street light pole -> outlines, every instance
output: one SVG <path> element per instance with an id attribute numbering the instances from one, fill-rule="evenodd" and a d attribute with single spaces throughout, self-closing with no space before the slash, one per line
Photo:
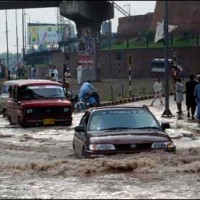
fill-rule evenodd
<path id="1" fill-rule="evenodd" d="M 7 10 L 5 10 L 6 20 L 6 40 L 7 54 L 7 69 L 9 69 L 9 54 L 8 41 L 8 30 L 7 17 Z"/>
<path id="2" fill-rule="evenodd" d="M 25 58 L 24 60 L 25 53 L 24 40 L 24 9 L 22 9 L 22 58 L 23 56 L 22 61 L 22 65 L 24 65 L 24 64 Z"/>
<path id="3" fill-rule="evenodd" d="M 169 70 L 168 53 L 168 40 L 169 42 L 168 35 L 168 1 L 166 0 L 164 2 L 164 33 L 165 49 L 164 47 L 165 64 L 165 109 L 162 115 L 164 117 L 171 117 L 172 115 L 172 114 L 169 108 Z"/>
<path id="4" fill-rule="evenodd" d="M 15 9 L 15 13 L 16 25 L 16 39 L 17 53 L 17 65 L 19 61 L 19 57 L 18 44 L 18 32 L 17 19 L 17 9 Z"/>

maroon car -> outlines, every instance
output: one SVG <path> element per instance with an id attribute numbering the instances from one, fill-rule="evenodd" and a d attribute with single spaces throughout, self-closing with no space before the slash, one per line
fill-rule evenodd
<path id="1" fill-rule="evenodd" d="M 65 94 L 64 89 L 60 83 L 48 80 L 39 80 L 25 79 L 23 80 L 15 80 L 13 84 L 9 87 L 9 97 L 6 104 L 7 116 L 11 124 L 19 125 L 22 127 L 32 126 L 49 125 L 66 125 L 70 126 L 72 123 L 72 106 L 70 101 L 66 98 Z"/>
<path id="2" fill-rule="evenodd" d="M 90 158 L 101 157 L 106 155 L 110 155 L 122 153 L 134 153 L 144 151 L 162 151 L 175 152 L 176 148 L 173 142 L 169 136 L 164 130 L 170 127 L 169 123 L 164 123 L 160 124 L 153 114 L 152 114 L 148 108 L 144 107 L 137 107 L 115 106 L 109 106 L 107 107 L 102 107 L 92 108 L 86 111 L 80 121 L 79 125 L 75 127 L 73 142 L 73 148 L 75 153 L 77 157 L 82 158 Z"/>

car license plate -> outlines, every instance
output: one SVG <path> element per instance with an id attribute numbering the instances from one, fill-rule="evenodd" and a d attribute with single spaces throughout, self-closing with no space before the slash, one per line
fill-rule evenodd
<path id="1" fill-rule="evenodd" d="M 44 125 L 51 125 L 55 123 L 55 120 L 53 119 L 44 119 L 43 122 Z"/>

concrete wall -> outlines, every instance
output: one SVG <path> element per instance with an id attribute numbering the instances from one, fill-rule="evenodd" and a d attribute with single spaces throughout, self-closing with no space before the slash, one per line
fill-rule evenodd
<path id="1" fill-rule="evenodd" d="M 126 50 L 104 51 L 100 51 L 100 63 L 101 67 L 100 69 L 101 79 L 110 78 L 128 78 L 128 58 L 130 54 L 132 56 L 133 64 L 131 68 L 132 77 L 151 77 L 155 76 L 151 71 L 150 63 L 153 58 L 164 58 L 164 48 L 151 48 L 147 49 L 138 49 Z M 189 75 L 191 72 L 196 74 L 200 74 L 200 69 L 199 65 L 200 61 L 200 47 L 184 47 L 180 48 L 169 48 L 169 58 L 172 58 L 175 50 L 180 56 L 182 66 L 186 75 Z M 65 60 L 65 56 L 62 52 L 61 55 L 57 54 L 53 55 L 52 63 L 56 65 L 59 69 L 61 75 L 62 66 L 65 62 L 69 66 L 72 73 L 73 77 L 76 77 L 76 69 L 78 65 L 77 60 L 77 53 L 70 54 L 69 60 Z M 119 60 L 117 54 L 121 54 L 121 60 Z"/>
<path id="2" fill-rule="evenodd" d="M 129 36 L 138 35 L 138 33 L 146 31 L 149 29 L 152 20 L 153 14 L 154 13 L 149 13 L 145 15 L 140 15 L 127 17 L 123 17 L 118 19 L 118 26 L 117 33 L 123 36 Z"/>
<path id="3" fill-rule="evenodd" d="M 200 32 L 200 25 L 199 27 L 200 21 L 200 2 L 198 1 L 168 1 L 168 20 L 169 24 L 171 24 L 178 25 L 178 29 L 179 31 L 183 30 L 187 30 L 195 32 Z M 157 25 L 157 22 L 162 20 L 164 13 L 164 6 L 165 1 L 157 1 L 156 4 L 153 19 L 150 28 L 151 29 L 155 30 Z"/>

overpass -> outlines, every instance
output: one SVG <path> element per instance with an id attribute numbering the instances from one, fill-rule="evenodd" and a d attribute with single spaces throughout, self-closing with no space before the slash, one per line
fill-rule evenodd
<path id="1" fill-rule="evenodd" d="M 17 9 L 34 8 L 40 8 L 55 7 L 59 7 L 59 6 L 62 1 L 63 0 L 47 1 L 49 0 L 45 1 L 28 1 L 30 0 L 23 1 L 19 1 L 15 0 L 15 1 L 10 0 L 4 1 L 6 0 L 1 0 L 0 3 L 0 10 L 13 9 Z"/>
<path id="2" fill-rule="evenodd" d="M 100 45 L 100 31 L 102 22 L 110 19 L 114 18 L 114 3 L 105 0 L 103 1 L 64 1 L 60 0 L 50 1 L 32 1 L 28 0 L 24 1 L 14 1 L 10 0 L 6 1 L 0 1 L 0 10 L 18 9 L 35 8 L 60 7 L 60 15 L 69 19 L 75 22 L 77 31 L 77 35 L 79 43 L 79 47 L 83 46 L 79 50 L 78 55 L 80 59 L 77 62 L 77 67 L 79 61 L 80 63 L 84 56 L 88 57 L 89 56 L 91 60 L 92 66 L 87 67 L 93 67 L 93 72 L 91 76 L 93 80 L 98 80 L 100 77 L 100 68 L 101 68 L 98 54 Z M 92 51 L 88 52 L 85 45 L 89 43 L 90 48 Z"/>

